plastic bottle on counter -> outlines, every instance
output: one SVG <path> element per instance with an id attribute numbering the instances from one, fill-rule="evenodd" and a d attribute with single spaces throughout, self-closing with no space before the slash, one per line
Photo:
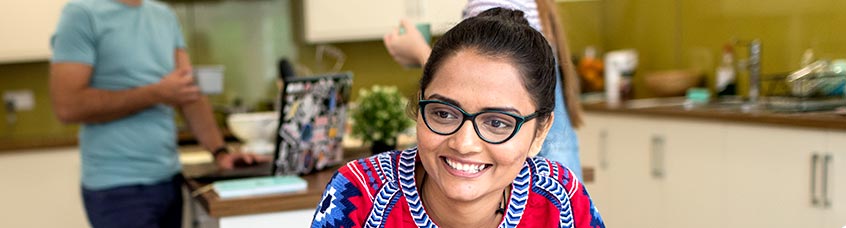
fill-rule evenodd
<path id="1" fill-rule="evenodd" d="M 718 96 L 727 96 L 736 95 L 736 69 L 734 63 L 734 52 L 731 44 L 725 44 L 723 48 L 722 59 L 721 64 L 717 67 L 716 72 L 716 79 L 715 90 Z"/>

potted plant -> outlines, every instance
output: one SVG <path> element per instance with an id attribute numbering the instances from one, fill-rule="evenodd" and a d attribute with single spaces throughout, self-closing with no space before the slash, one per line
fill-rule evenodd
<path id="1" fill-rule="evenodd" d="M 352 124 L 352 135 L 361 139 L 365 142 L 371 142 L 371 150 L 374 154 L 395 149 L 397 141 L 397 136 L 406 129 L 412 126 L 413 121 L 405 115 L 405 108 L 408 100 L 400 94 L 395 86 L 385 86 L 373 85 L 370 90 L 364 89 L 359 90 L 359 95 L 356 101 L 357 105 L 351 112 Z"/>

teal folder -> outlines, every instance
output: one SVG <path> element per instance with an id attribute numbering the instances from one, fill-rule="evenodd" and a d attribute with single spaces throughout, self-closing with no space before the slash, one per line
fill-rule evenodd
<path id="1" fill-rule="evenodd" d="M 298 176 L 267 176 L 263 177 L 259 177 L 229 180 L 217 181 L 213 183 L 213 187 L 221 199 L 225 199 L 237 197 L 253 196 L 273 194 L 277 194 L 306 191 L 307 187 L 307 182 Z"/>

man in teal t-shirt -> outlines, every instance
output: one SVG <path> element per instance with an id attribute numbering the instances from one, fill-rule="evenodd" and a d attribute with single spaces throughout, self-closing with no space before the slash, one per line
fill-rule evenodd
<path id="1" fill-rule="evenodd" d="M 165 4 L 150 0 L 73 0 L 65 6 L 51 43 L 53 50 L 50 81 L 51 96 L 56 114 L 63 123 L 82 123 L 79 136 L 82 166 L 82 184 L 83 198 L 89 222 L 95 227 L 179 227 L 181 223 L 182 203 L 179 174 L 181 167 L 178 159 L 174 118 L 175 110 L 181 113 L 202 146 L 213 153 L 217 164 L 224 169 L 231 168 L 237 159 L 248 163 L 268 159 L 250 154 L 229 153 L 213 117 L 209 103 L 193 82 L 192 71 L 177 17 Z"/>

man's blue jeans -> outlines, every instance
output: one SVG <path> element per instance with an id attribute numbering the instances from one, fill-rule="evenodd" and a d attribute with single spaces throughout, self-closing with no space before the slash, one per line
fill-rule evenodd
<path id="1" fill-rule="evenodd" d="M 181 189 L 182 177 L 178 175 L 171 180 L 153 185 L 140 185 L 124 186 L 100 190 L 89 190 L 82 187 L 82 194 L 87 216 L 91 226 L 97 228 L 104 227 L 108 228 L 113 227 L 127 228 L 134 227 L 158 227 L 177 228 L 182 226 L 182 216 L 183 202 Z"/>

